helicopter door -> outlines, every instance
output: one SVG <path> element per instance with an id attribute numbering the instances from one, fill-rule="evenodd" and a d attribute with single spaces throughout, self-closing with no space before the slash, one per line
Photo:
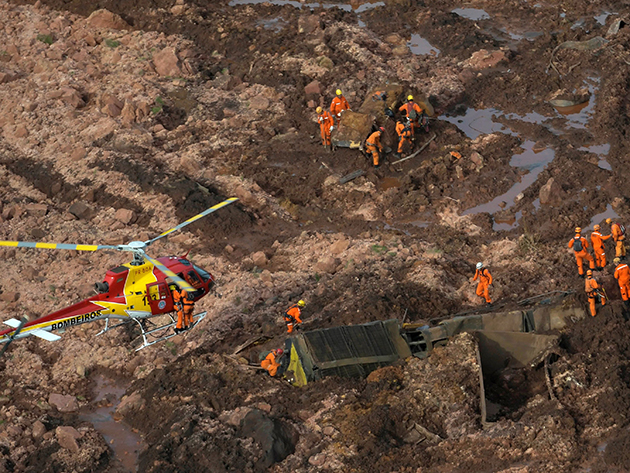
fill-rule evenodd
<path id="1" fill-rule="evenodd" d="M 149 305 L 153 314 L 169 312 L 173 310 L 172 297 L 171 299 L 168 288 L 165 282 L 156 282 L 158 283 L 147 284 L 147 291 Z"/>

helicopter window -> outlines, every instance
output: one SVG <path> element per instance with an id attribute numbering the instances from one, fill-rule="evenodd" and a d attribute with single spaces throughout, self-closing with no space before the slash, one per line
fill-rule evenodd
<path id="1" fill-rule="evenodd" d="M 124 279 L 125 278 L 120 278 L 118 279 L 117 279 L 116 283 L 119 283 L 123 281 Z"/>
<path id="2" fill-rule="evenodd" d="M 197 275 L 194 271 L 189 271 L 187 274 L 187 278 L 185 279 L 189 280 L 190 283 L 194 285 L 200 283 L 199 277 Z"/>
<path id="3" fill-rule="evenodd" d="M 204 282 L 207 282 L 211 277 L 209 273 L 204 270 L 200 268 L 195 265 L 193 265 L 194 268 L 199 275 L 200 275 Z"/>
<path id="4" fill-rule="evenodd" d="M 117 267 L 110 270 L 110 271 L 114 273 L 119 273 L 123 272 L 128 271 L 128 268 L 124 266 L 119 266 Z"/>
<path id="5" fill-rule="evenodd" d="M 192 264 L 187 260 L 182 258 L 181 257 L 178 261 L 183 264 L 187 266 L 189 266 Z"/>

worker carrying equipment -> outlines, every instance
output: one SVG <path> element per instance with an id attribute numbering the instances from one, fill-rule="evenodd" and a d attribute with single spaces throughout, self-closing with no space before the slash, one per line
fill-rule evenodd
<path id="1" fill-rule="evenodd" d="M 270 376 L 275 377 L 281 365 L 279 361 L 283 354 L 284 353 L 282 349 L 277 349 L 271 351 L 261 362 L 261 367 L 267 370 Z"/>
<path id="2" fill-rule="evenodd" d="M 476 272 L 472 282 L 479 280 L 479 282 L 476 291 L 477 296 L 485 298 L 487 305 L 489 305 L 492 303 L 491 299 L 489 295 L 489 287 L 493 282 L 492 276 L 487 268 L 486 269 L 481 261 L 476 264 Z"/>
<path id="3" fill-rule="evenodd" d="M 349 103 L 343 95 L 341 90 L 337 88 L 336 93 L 336 97 L 332 101 L 330 107 L 330 112 L 333 116 L 337 125 L 341 117 L 342 112 L 345 110 L 350 110 Z"/>
<path id="4" fill-rule="evenodd" d="M 416 133 L 416 129 L 420 127 L 419 120 L 423 114 L 423 110 L 418 104 L 413 101 L 413 96 L 409 95 L 407 98 L 407 102 L 399 107 L 399 111 L 405 115 L 410 120 L 411 126 L 411 131 L 413 137 Z"/>
<path id="5" fill-rule="evenodd" d="M 610 225 L 612 237 L 616 244 L 616 248 L 615 249 L 616 253 L 616 257 L 620 258 L 624 258 L 626 255 L 626 250 L 624 242 L 625 240 L 625 227 L 617 222 L 613 222 L 611 218 L 606 219 L 606 223 Z"/>
<path id="6" fill-rule="evenodd" d="M 591 241 L 593 248 L 594 255 L 596 268 L 598 270 L 603 270 L 606 265 L 606 257 L 604 245 L 604 241 L 611 238 L 612 235 L 605 236 L 601 234 L 600 229 L 600 225 L 594 225 L 594 230 L 591 234 Z"/>
<path id="7" fill-rule="evenodd" d="M 174 305 L 177 310 L 178 317 L 175 330 L 175 333 L 178 334 L 186 330 L 192 326 L 193 322 L 194 301 L 193 296 L 183 289 L 179 290 L 177 287 L 173 287 L 172 293 Z"/>
<path id="8" fill-rule="evenodd" d="M 617 279 L 619 286 L 624 305 L 626 309 L 630 308 L 629 295 L 630 297 L 630 269 L 626 263 L 622 264 L 620 258 L 616 257 L 613 261 L 615 265 L 614 277 Z"/>
<path id="9" fill-rule="evenodd" d="M 573 249 L 575 255 L 576 261 L 578 268 L 578 272 L 580 277 L 584 277 L 583 264 L 583 259 L 587 259 L 589 263 L 589 267 L 592 271 L 595 267 L 593 256 L 587 251 L 588 247 L 587 239 L 581 236 L 581 228 L 576 226 L 575 231 L 575 236 L 568 242 L 568 247 Z"/>
<path id="10" fill-rule="evenodd" d="M 287 333 L 292 333 L 294 329 L 298 325 L 302 323 L 301 316 L 301 308 L 305 307 L 306 304 L 304 300 L 299 300 L 297 304 L 292 305 L 286 312 L 284 317 L 287 327 Z"/>
<path id="11" fill-rule="evenodd" d="M 371 134 L 366 141 L 366 149 L 367 153 L 372 155 L 373 160 L 373 164 L 376 168 L 380 167 L 380 155 L 382 152 L 382 145 L 380 141 L 382 134 L 385 130 L 383 127 L 379 127 L 379 129 Z"/>
<path id="12" fill-rule="evenodd" d="M 596 302 L 600 302 L 603 307 L 606 303 L 606 299 L 605 294 L 602 288 L 598 284 L 592 274 L 592 270 L 587 270 L 586 274 L 585 285 L 585 291 L 588 297 L 590 308 L 590 312 L 593 317 L 596 315 Z"/>
<path id="13" fill-rule="evenodd" d="M 321 137 L 323 146 L 327 147 L 331 146 L 331 133 L 334 128 L 334 121 L 332 115 L 328 111 L 324 111 L 321 107 L 317 107 L 316 111 L 318 115 L 317 119 L 320 126 Z"/>
<path id="14" fill-rule="evenodd" d="M 405 147 L 412 148 L 413 144 L 411 140 L 412 136 L 411 125 L 409 119 L 404 119 L 405 123 L 401 120 L 397 121 L 396 126 L 396 132 L 399 137 L 399 142 L 397 152 L 394 156 L 398 159 L 401 155 L 405 149 Z"/>

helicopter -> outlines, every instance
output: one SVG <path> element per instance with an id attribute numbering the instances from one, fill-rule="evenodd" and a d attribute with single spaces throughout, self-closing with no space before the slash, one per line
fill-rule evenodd
<path id="1" fill-rule="evenodd" d="M 140 327 L 143 342 L 136 351 L 175 336 L 177 333 L 169 333 L 168 329 L 176 324 L 173 314 L 176 310 L 171 291 L 177 287 L 183 289 L 197 301 L 209 293 L 215 283 L 214 277 L 208 272 L 188 260 L 187 255 L 153 258 L 145 252 L 146 248 L 158 240 L 238 200 L 237 198 L 229 198 L 147 241 L 132 241 L 128 244 L 116 245 L 73 244 L 13 241 L 0 241 L 0 246 L 47 249 L 86 251 L 113 250 L 131 252 L 134 260 L 107 271 L 103 281 L 95 283 L 95 295 L 65 308 L 30 321 L 24 318 L 19 320 L 12 318 L 3 322 L 11 328 L 0 331 L 0 342 L 5 344 L 0 352 L 0 356 L 5 352 L 11 342 L 17 339 L 33 336 L 50 341 L 55 341 L 61 338 L 56 332 L 63 333 L 66 328 L 105 319 L 105 327 L 97 335 L 127 324 L 134 322 Z M 163 325 L 148 328 L 147 320 L 152 317 L 167 314 L 171 321 Z M 193 315 L 192 329 L 206 316 L 206 311 Z M 110 327 L 110 319 L 115 324 Z"/>

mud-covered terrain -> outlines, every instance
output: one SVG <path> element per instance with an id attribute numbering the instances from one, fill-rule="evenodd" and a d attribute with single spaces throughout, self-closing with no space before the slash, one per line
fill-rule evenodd
<path id="1" fill-rule="evenodd" d="M 149 239 L 232 195 L 240 201 L 151 246 L 151 256 L 185 255 L 216 276 L 219 290 L 196 305 L 210 314 L 195 330 L 136 353 L 138 331 L 121 329 L 97 337 L 100 323 L 72 328 L 56 343 L 30 338 L 13 343 L 0 362 L 0 471 L 57 472 L 180 471 L 537 472 L 630 470 L 630 379 L 628 372 L 630 325 L 622 315 L 619 291 L 609 266 L 596 274 L 613 301 L 605 308 L 563 331 L 551 363 L 505 374 L 489 392 L 507 407 L 490 425 L 481 426 L 477 362 L 472 335 L 461 334 L 426 360 L 410 359 L 372 373 L 367 380 L 327 379 L 298 389 L 247 366 L 263 350 L 281 346 L 286 333 L 282 313 L 299 298 L 307 301 L 302 330 L 396 318 L 427 323 L 482 307 L 471 280 L 477 260 L 485 262 L 494 276 L 492 311 L 514 307 L 518 301 L 554 290 L 569 291 L 585 306 L 584 286 L 567 245 L 576 225 L 590 230 L 609 216 L 628 223 L 627 160 L 630 66 L 630 11 L 624 3 L 509 1 L 441 1 L 323 2 L 235 0 L 83 1 L 45 0 L 0 2 L 0 240 L 113 244 Z M 388 81 L 402 84 L 406 93 L 427 98 L 435 109 L 428 133 L 417 134 L 416 149 L 437 134 L 421 155 L 396 165 L 391 154 L 377 171 L 359 151 L 341 148 L 329 153 L 321 145 L 314 107 L 328 105 L 338 87 L 357 110 L 368 92 Z M 127 261 L 125 253 L 0 249 L 0 318 L 38 317 L 88 297 L 107 270 Z M 121 421 L 106 431 L 96 414 L 109 407 Z M 231 356 L 236 347 L 262 333 L 267 342 Z M 338 179 L 360 168 L 366 174 L 342 185 Z M 115 387 L 104 394 L 103 378 Z"/>

